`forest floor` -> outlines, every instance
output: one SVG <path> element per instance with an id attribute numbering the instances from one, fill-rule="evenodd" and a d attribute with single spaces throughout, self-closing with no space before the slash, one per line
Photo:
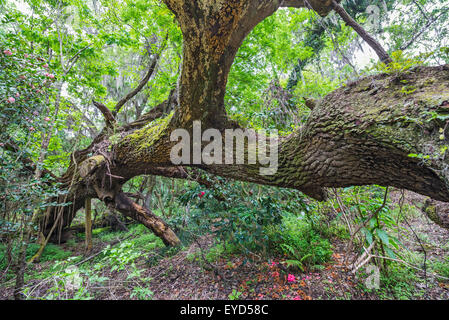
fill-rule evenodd
<path id="1" fill-rule="evenodd" d="M 257 300 L 272 299 L 301 300 L 324 299 L 368 299 L 376 297 L 357 289 L 355 277 L 349 273 L 343 265 L 343 256 L 338 252 L 343 252 L 343 243 L 334 246 L 333 261 L 325 266 L 324 270 L 309 272 L 286 272 L 273 263 L 265 262 L 250 262 L 240 256 L 232 256 L 230 260 L 222 258 L 213 263 L 209 263 L 204 259 L 197 259 L 191 263 L 188 259 L 190 253 L 199 249 L 199 244 L 194 244 L 186 251 L 181 252 L 169 259 L 162 261 L 159 266 L 148 270 L 148 275 L 153 278 L 150 286 L 155 293 L 154 299 L 248 299 Z M 203 238 L 201 246 L 204 251 L 214 243 L 211 239 Z M 289 273 L 295 275 L 295 281 L 289 282 L 287 279 Z"/>
<path id="2" fill-rule="evenodd" d="M 409 248 L 411 255 L 407 261 L 414 261 L 415 266 L 423 266 L 424 252 L 426 260 L 426 272 L 404 266 L 390 269 L 381 279 L 381 287 L 376 290 L 368 290 L 365 284 L 367 276 L 362 269 L 354 275 L 347 266 L 355 256 L 354 252 L 347 254 L 346 242 L 341 239 L 332 239 L 333 252 L 332 259 L 317 270 L 287 270 L 281 263 L 282 257 L 268 261 L 255 257 L 251 259 L 239 254 L 219 254 L 211 258 L 211 252 L 216 244 L 211 235 L 203 236 L 174 254 L 157 257 L 158 250 L 148 251 L 133 260 L 134 269 L 130 269 L 125 262 L 118 268 L 100 267 L 98 272 L 85 271 L 82 275 L 91 280 L 82 282 L 89 294 L 82 293 L 81 298 L 110 300 L 121 299 L 139 299 L 150 298 L 154 300 L 208 299 L 227 300 L 243 299 L 262 300 L 268 299 L 301 300 L 430 299 L 449 300 L 449 280 L 435 276 L 434 270 L 440 268 L 446 276 L 448 266 L 438 262 L 447 259 L 449 248 L 449 233 L 426 219 L 423 215 L 412 215 L 407 222 L 407 227 L 400 233 L 401 240 Z M 27 287 L 30 299 L 49 298 L 76 298 L 67 286 L 61 291 L 57 284 L 61 278 L 46 272 L 53 265 L 52 260 L 31 265 L 28 271 Z M 83 241 L 61 245 L 72 257 L 83 257 L 82 253 Z M 13 280 L 0 284 L 0 300 L 11 299 Z M 110 238 L 97 238 L 92 252 L 99 252 L 112 242 Z M 95 270 L 99 264 L 94 258 L 85 263 L 86 270 Z M 407 200 L 411 203 L 423 200 L 414 194 L 407 194 Z M 92 280 L 94 276 L 105 280 L 98 282 Z M 59 296 L 48 294 L 57 291 Z M 136 293 L 136 284 L 139 289 L 141 294 Z M 399 195 L 392 193 L 392 200 Z M 132 276 L 137 269 L 138 277 Z"/>
<path id="3" fill-rule="evenodd" d="M 315 270 L 311 272 L 287 272 L 270 262 L 249 262 L 244 257 L 236 255 L 210 263 L 203 257 L 198 257 L 193 261 L 188 257 L 194 252 L 205 252 L 214 245 L 211 237 L 204 237 L 197 243 L 191 245 L 188 250 L 182 251 L 172 257 L 162 260 L 157 267 L 149 268 L 145 274 L 153 279 L 150 286 L 154 294 L 153 299 L 173 300 L 190 299 L 214 299 L 221 300 L 225 299 L 276 300 L 348 300 L 396 299 L 393 292 L 387 289 L 383 291 L 368 290 L 364 284 L 365 278 L 352 273 L 346 265 L 354 255 L 344 258 L 346 254 L 346 246 L 344 242 L 336 240 L 332 243 L 334 251 L 331 262 L 325 264 L 323 270 Z M 411 291 L 411 295 L 421 293 L 422 298 L 449 300 L 449 281 L 442 282 L 427 274 L 427 289 L 425 283 L 418 281 L 406 284 L 407 289 Z M 449 241 L 449 234 L 442 238 L 440 229 L 440 233 L 434 231 L 431 236 L 439 240 Z M 429 256 L 441 254 L 439 247 L 428 251 Z M 296 277 L 294 282 L 288 282 L 288 274 L 292 274 Z"/>
<path id="4" fill-rule="evenodd" d="M 342 299 L 379 299 L 376 294 L 363 290 L 363 286 L 357 285 L 361 280 L 352 274 L 343 264 L 344 243 L 334 244 L 334 253 L 332 257 L 332 262 L 326 264 L 323 270 L 311 272 L 290 272 L 295 275 L 295 282 L 288 282 L 286 273 L 276 265 L 265 262 L 251 262 L 236 254 L 226 258 L 221 258 L 214 262 L 209 262 L 199 254 L 192 260 L 192 253 L 209 250 L 215 244 L 210 236 L 206 236 L 190 246 L 187 250 L 180 251 L 176 255 L 160 260 L 156 266 L 148 266 L 141 276 L 152 278 L 148 288 L 154 293 L 152 300 L 181 300 L 186 299 L 201 300 L 205 299 L 228 300 L 240 299 L 263 300 L 279 299 L 288 300 L 308 300 L 323 299 L 327 300 Z M 131 288 L 124 285 L 129 274 L 124 270 L 120 272 L 109 272 L 101 276 L 108 276 L 109 282 L 96 290 L 95 299 L 113 300 L 120 299 L 133 299 Z M 42 285 L 42 279 L 33 279 L 28 282 L 29 287 L 41 286 L 35 295 L 39 296 L 52 288 L 52 280 Z M 0 288 L 0 300 L 12 298 L 13 288 Z M 33 271 L 38 272 L 47 268 L 51 261 L 33 265 Z M 136 263 L 142 266 L 148 264 L 148 258 L 142 258 Z"/>

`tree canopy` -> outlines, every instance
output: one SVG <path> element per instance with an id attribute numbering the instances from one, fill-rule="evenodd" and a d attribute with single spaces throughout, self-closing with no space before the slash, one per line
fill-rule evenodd
<path id="1" fill-rule="evenodd" d="M 20 231 L 25 244 L 37 237 L 42 246 L 33 259 L 38 260 L 48 241 L 61 242 L 81 208 L 90 217 L 91 199 L 98 199 L 108 209 L 143 224 L 168 246 L 179 245 L 178 226 L 153 212 L 142 194 L 146 190 L 149 177 L 167 177 L 196 182 L 210 190 L 219 190 L 224 181 L 238 181 L 299 191 L 314 200 L 326 201 L 334 189 L 372 185 L 409 190 L 438 201 L 449 202 L 448 140 L 449 98 L 449 11 L 445 0 L 381 0 L 377 1 L 283 0 L 234 0 L 230 1 L 140 0 L 45 0 L 4 1 L 0 2 L 0 188 L 2 208 L 1 227 L 5 234 Z M 189 146 L 194 145 L 196 122 L 201 122 L 201 133 L 213 128 L 220 134 L 230 130 L 257 130 L 258 143 L 253 150 L 250 138 L 242 140 L 243 159 L 249 160 L 252 152 L 260 159 L 267 146 L 273 147 L 267 155 L 276 156 L 275 171 L 261 176 L 269 162 L 226 162 L 227 157 L 237 160 L 238 149 L 225 149 L 226 136 L 215 136 L 211 157 L 220 161 L 204 162 L 204 149 L 213 139 L 200 139 L 200 149 L 193 149 L 181 163 L 172 163 L 172 150 L 177 144 L 172 133 L 180 129 L 189 134 Z M 447 214 L 437 210 L 424 210 L 432 221 L 447 228 Z M 26 245 L 21 246 L 17 290 L 22 287 Z M 215 191 L 213 199 L 226 202 L 226 195 Z M 141 185 L 139 193 L 130 192 L 134 185 Z"/>

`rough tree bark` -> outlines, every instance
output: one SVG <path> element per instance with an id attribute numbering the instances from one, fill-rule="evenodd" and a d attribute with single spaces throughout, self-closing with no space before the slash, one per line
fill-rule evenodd
<path id="1" fill-rule="evenodd" d="M 433 116 L 439 113 L 449 114 L 449 66 L 423 67 L 400 73 L 384 74 L 368 77 L 342 87 L 329 95 L 314 107 L 306 124 L 288 137 L 274 139 L 279 146 L 279 170 L 273 176 L 260 176 L 258 165 L 198 165 L 187 168 L 174 167 L 170 160 L 170 150 L 175 143 L 170 141 L 170 132 L 181 127 L 191 132 L 194 120 L 200 120 L 204 131 L 208 128 L 225 129 L 239 126 L 229 120 L 224 107 L 224 98 L 228 74 L 237 51 L 247 34 L 261 21 L 282 6 L 305 7 L 304 1 L 233 0 L 165 0 L 166 5 L 176 16 L 184 36 L 183 65 L 179 86 L 169 99 L 133 123 L 112 129 L 106 127 L 87 149 L 74 152 L 72 162 L 65 175 L 59 179 L 69 191 L 67 200 L 73 203 L 62 210 L 61 229 L 67 228 L 87 197 L 97 198 L 126 215 L 146 225 L 168 245 L 176 245 L 180 241 L 166 223 L 146 209 L 133 202 L 121 190 L 124 183 L 135 176 L 148 174 L 195 180 L 195 169 L 199 168 L 220 176 L 274 186 L 294 188 L 318 200 L 326 199 L 326 188 L 374 184 L 408 189 L 441 201 L 449 202 L 448 163 L 443 154 L 438 155 L 440 148 L 449 142 L 440 137 L 440 129 L 446 125 Z M 308 4 L 323 16 L 331 10 L 332 1 L 309 0 Z M 43 232 L 47 234 L 58 217 L 58 210 L 52 210 L 42 220 Z M 408 156 L 412 154 L 432 154 L 434 158 L 425 160 Z"/>
<path id="2" fill-rule="evenodd" d="M 92 239 L 92 225 L 91 204 L 91 200 L 90 198 L 86 198 L 85 203 L 85 242 L 86 252 L 90 252 L 91 251 L 93 246 Z"/>

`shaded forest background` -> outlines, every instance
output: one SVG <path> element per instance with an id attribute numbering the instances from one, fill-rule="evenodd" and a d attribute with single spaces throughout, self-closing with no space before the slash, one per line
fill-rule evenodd
<path id="1" fill-rule="evenodd" d="M 329 190 L 329 198 L 323 202 L 316 201 L 295 190 L 265 186 L 222 178 L 200 171 L 185 180 L 151 175 L 135 177 L 122 186 L 126 195 L 168 222 L 182 243 L 175 247 L 168 247 L 148 229 L 99 200 L 92 200 L 91 214 L 82 208 L 71 224 L 69 232 L 59 233 L 57 225 L 50 243 L 43 247 L 37 218 L 55 205 L 62 208 L 72 203 L 48 201 L 66 195 L 55 181 L 69 168 L 72 152 L 88 147 L 106 127 L 101 105 L 111 111 L 119 125 L 131 124 L 171 97 L 181 74 L 183 44 L 181 31 L 171 11 L 160 1 L 144 0 L 42 1 L 38 0 L 0 2 L 0 295 L 4 299 L 277 299 L 449 299 L 449 237 L 445 220 L 436 225 L 429 216 L 436 211 L 447 213 L 446 205 L 408 191 L 378 186 L 360 186 Z M 226 110 L 232 119 L 244 127 L 278 130 L 280 136 L 287 136 L 307 121 L 312 105 L 336 89 L 365 76 L 386 73 L 405 72 L 419 66 L 449 65 L 449 13 L 447 0 L 401 0 L 359 1 L 347 0 L 340 3 L 351 16 L 382 44 L 394 62 L 384 65 L 367 44 L 334 11 L 325 17 L 305 8 L 282 8 L 259 24 L 242 43 L 230 72 L 225 99 Z M 427 153 L 409 155 L 424 162 L 445 154 L 447 147 Z M 446 140 L 448 115 L 430 115 L 442 124 L 440 134 L 442 140 Z M 380 272 L 379 287 L 371 287 L 369 265 Z M 416 89 L 403 83 L 403 95 L 412 94 Z M 86 238 L 86 221 L 92 225 L 92 239 Z M 112 134 L 109 139 L 112 144 L 121 137 Z"/>

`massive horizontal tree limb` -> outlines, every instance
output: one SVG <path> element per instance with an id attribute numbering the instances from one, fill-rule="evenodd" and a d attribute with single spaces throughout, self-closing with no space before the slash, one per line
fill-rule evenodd
<path id="1" fill-rule="evenodd" d="M 422 67 L 400 73 L 378 75 L 365 78 L 341 88 L 330 94 L 314 107 L 306 124 L 288 137 L 272 138 L 271 141 L 279 145 L 279 170 L 273 175 L 260 175 L 261 165 L 190 165 L 224 177 L 263 184 L 297 189 L 318 200 L 326 199 L 326 188 L 375 184 L 411 190 L 449 203 L 448 170 L 449 164 L 442 147 L 448 143 L 446 136 L 441 139 L 440 129 L 447 127 L 433 115 L 440 113 L 449 114 L 449 66 L 436 67 Z M 174 169 L 170 157 L 171 148 L 176 144 L 169 139 L 172 131 L 181 127 L 192 133 L 193 121 L 201 121 L 203 131 L 209 128 L 224 130 L 239 127 L 228 119 L 224 106 L 224 97 L 228 74 L 239 46 L 254 26 L 279 8 L 281 1 L 238 0 L 226 1 L 201 0 L 197 1 L 177 0 L 166 0 L 168 7 L 175 13 L 184 36 L 184 51 L 183 66 L 174 113 L 155 112 L 150 117 L 145 115 L 133 125 L 126 125 L 116 132 L 103 131 L 87 149 L 74 153 L 72 163 L 64 177 L 69 181 L 76 181 L 69 194 L 71 204 L 64 213 L 64 227 L 68 226 L 77 209 L 82 207 L 86 197 L 98 198 L 149 227 L 168 244 L 176 244 L 177 240 L 168 226 L 144 208 L 138 207 L 121 192 L 123 184 L 135 176 L 153 174 L 184 176 L 180 170 Z M 428 160 L 408 156 L 411 154 L 430 155 Z M 45 230 L 56 219 L 54 215 L 49 217 Z M 171 104 L 170 100 L 160 108 Z"/>
<path id="2" fill-rule="evenodd" d="M 430 112 L 448 113 L 449 89 L 449 66 L 429 68 L 422 67 L 399 75 L 385 74 L 366 78 L 333 92 L 315 107 L 306 125 L 290 136 L 280 140 L 279 169 L 274 176 L 260 176 L 258 166 L 238 165 L 201 165 L 202 169 L 217 175 L 240 180 L 282 187 L 295 188 L 320 201 L 326 198 L 325 188 L 373 184 L 393 186 L 414 191 L 441 201 L 449 201 L 447 164 L 442 155 L 430 161 L 409 157 L 409 154 L 427 154 L 438 151 L 448 141 L 440 139 L 440 128 L 446 124 L 431 119 Z M 114 166 L 110 172 L 125 179 L 113 179 L 111 187 L 106 179 L 105 186 L 110 192 L 95 191 L 88 193 L 89 187 L 105 176 L 104 162 L 92 161 L 83 163 L 80 170 L 91 174 L 89 182 L 80 182 L 76 195 L 82 201 L 81 191 L 109 201 L 113 200 L 115 190 L 132 177 L 143 174 L 151 174 L 183 179 L 189 179 L 189 175 L 184 169 L 173 167 L 169 160 L 170 141 L 163 131 L 168 130 L 169 121 L 131 131 L 113 149 Z M 412 93 L 404 93 L 404 83 L 417 89 Z M 155 128 L 161 129 L 161 136 L 153 135 Z"/>
<path id="3" fill-rule="evenodd" d="M 389 185 L 415 191 L 443 201 L 449 200 L 446 184 L 447 178 L 445 169 L 446 163 L 437 157 L 428 163 L 408 156 L 410 154 L 429 154 L 433 149 L 436 153 L 445 142 L 439 138 L 439 129 L 445 125 L 434 121 L 430 121 L 430 112 L 446 112 L 444 107 L 449 98 L 448 67 L 444 66 L 432 68 L 420 68 L 401 74 L 381 75 L 366 78 L 334 92 L 315 107 L 306 125 L 297 132 L 286 139 L 280 139 L 279 171 L 273 176 L 260 176 L 256 167 L 224 165 L 201 166 L 202 168 L 215 174 L 232 178 L 284 187 L 296 188 L 317 199 L 325 199 L 323 188 L 370 184 Z M 149 126 L 124 137 L 114 150 L 116 163 L 141 172 L 153 166 L 165 166 L 170 165 L 169 151 L 173 145 L 168 138 L 172 123 L 169 120 L 155 127 Z M 403 89 L 412 88 L 414 92 L 409 92 Z M 154 138 L 154 142 L 149 141 L 149 137 Z M 411 119 L 413 115 L 415 124 Z M 425 125 L 419 125 L 423 121 Z"/>

